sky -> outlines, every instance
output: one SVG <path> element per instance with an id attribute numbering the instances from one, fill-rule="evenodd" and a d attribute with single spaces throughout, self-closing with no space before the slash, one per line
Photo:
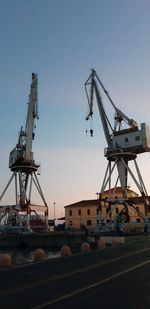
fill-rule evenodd
<path id="1" fill-rule="evenodd" d="M 20 127 L 25 125 L 28 98 L 30 89 L 32 71 L 38 74 L 38 91 L 39 119 L 36 123 L 35 139 L 33 143 L 34 160 L 41 163 L 41 175 L 39 175 L 39 181 L 49 208 L 49 216 L 53 217 L 53 203 L 56 202 L 56 217 L 64 215 L 64 206 L 85 199 L 94 199 L 100 190 L 107 164 L 103 151 L 106 146 L 106 142 L 97 107 L 95 101 L 93 125 L 94 133 L 93 139 L 86 135 L 86 129 L 90 130 L 90 124 L 86 123 L 85 118 L 88 106 L 84 88 L 84 84 L 90 74 L 92 67 L 96 70 L 114 102 L 128 117 L 136 120 L 139 125 L 145 121 L 150 127 L 150 33 L 150 0 L 25 0 L 0 0 L 0 36 L 1 40 L 0 49 L 0 143 L 1 147 L 0 168 L 0 191 L 2 193 L 12 173 L 8 168 L 9 154 L 16 144 Z M 149 178 L 150 154 L 141 154 L 137 159 L 148 193 L 150 195 L 150 185 Z M 5 194 L 1 204 L 12 203 L 13 188 Z M 138 191 L 133 185 L 131 180 L 131 189 Z M 35 196 L 35 202 L 39 203 L 39 197 Z"/>

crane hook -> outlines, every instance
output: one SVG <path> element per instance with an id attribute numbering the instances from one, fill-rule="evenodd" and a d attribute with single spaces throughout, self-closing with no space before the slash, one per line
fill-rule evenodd
<path id="1" fill-rule="evenodd" d="M 93 136 L 93 129 L 90 129 L 90 134 L 92 138 Z"/>

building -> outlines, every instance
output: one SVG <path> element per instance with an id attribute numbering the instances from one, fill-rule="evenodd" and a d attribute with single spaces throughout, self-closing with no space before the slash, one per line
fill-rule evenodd
<path id="1" fill-rule="evenodd" d="M 122 192 L 121 187 L 116 187 L 115 190 L 111 188 L 111 192 L 108 190 L 104 192 L 101 198 L 102 199 L 84 200 L 65 206 L 65 224 L 66 228 L 76 229 L 80 229 L 84 228 L 90 230 L 95 229 L 98 224 L 98 210 L 101 205 L 102 217 L 103 223 L 112 222 L 115 220 L 116 216 L 121 215 L 124 222 L 139 222 L 143 221 L 141 218 L 145 216 L 145 209 L 144 204 L 140 198 L 137 193 L 129 189 L 127 189 L 128 198 L 132 201 L 134 207 L 128 207 L 128 215 L 124 205 L 116 203 L 117 204 L 111 205 L 107 202 L 107 198 L 110 197 L 110 192 L 113 200 L 117 199 L 122 198 Z"/>

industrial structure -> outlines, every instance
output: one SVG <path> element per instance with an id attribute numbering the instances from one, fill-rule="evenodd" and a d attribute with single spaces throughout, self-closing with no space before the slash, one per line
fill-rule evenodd
<path id="1" fill-rule="evenodd" d="M 121 212 L 123 217 L 122 210 L 124 206 L 123 204 L 119 204 L 114 208 L 109 216 L 109 220 L 107 217 L 107 214 L 110 210 L 109 206 L 107 202 L 107 199 L 109 195 L 109 189 L 103 192 L 101 197 L 101 201 L 98 199 L 100 198 L 89 200 L 82 200 L 65 206 L 65 225 L 66 229 L 73 230 L 87 230 L 90 232 L 96 230 L 98 223 L 98 211 L 100 202 L 101 202 L 101 208 L 103 221 L 103 230 L 108 231 L 115 229 L 115 222 L 116 216 Z M 125 222 L 123 225 L 123 233 L 134 232 L 141 232 L 144 226 L 142 218 L 137 214 L 140 212 L 144 218 L 145 214 L 145 208 L 143 203 L 139 199 L 137 193 L 127 188 L 128 197 L 134 202 L 135 209 L 132 207 L 129 208 L 128 213 L 131 222 Z M 114 188 L 111 189 L 111 193 L 113 194 L 114 199 L 122 198 L 122 191 L 121 187 L 116 187 L 114 193 Z M 111 216 L 111 221 L 110 219 Z"/>
<path id="2" fill-rule="evenodd" d="M 35 136 L 35 122 L 38 117 L 38 81 L 37 74 L 32 73 L 32 80 L 31 87 L 28 104 L 28 108 L 25 128 L 21 127 L 19 135 L 18 141 L 14 149 L 10 152 L 9 161 L 9 167 L 12 173 L 12 175 L 0 197 L 0 203 L 7 190 L 10 185 L 14 180 L 15 188 L 15 205 L 5 205 L 0 206 L 0 222 L 4 222 L 9 225 L 16 225 L 23 224 L 34 229 L 38 221 L 45 231 L 48 225 L 48 207 L 46 202 L 37 176 L 40 165 L 35 163 L 33 155 L 32 146 L 33 141 Z M 32 203 L 32 197 L 33 185 L 36 190 L 41 198 L 43 205 L 36 205 Z M 37 218 L 36 221 L 30 218 Z"/>
<path id="3" fill-rule="evenodd" d="M 102 206 L 101 201 L 103 193 L 107 188 L 109 193 L 106 200 L 106 204 L 109 209 L 106 216 L 109 219 L 113 210 L 118 205 L 122 205 L 122 209 L 116 216 L 116 220 L 125 221 L 129 221 L 129 208 L 131 207 L 137 211 L 139 216 L 144 219 L 150 214 L 150 200 L 140 171 L 136 159 L 138 154 L 150 151 L 150 128 L 144 123 L 141 124 L 140 129 L 135 121 L 127 116 L 119 109 L 115 105 L 94 69 L 92 71 L 88 79 L 85 84 L 85 88 L 88 101 L 89 111 L 86 120 L 93 118 L 93 109 L 94 97 L 96 97 L 98 107 L 105 136 L 107 144 L 107 146 L 104 150 L 104 155 L 108 162 L 101 189 L 99 195 L 98 227 L 101 228 L 102 224 Z M 145 214 L 136 209 L 134 200 L 128 196 L 128 187 L 129 189 L 128 178 L 129 174 L 130 175 L 140 193 L 139 200 L 144 204 L 145 210 Z M 113 110 L 113 124 L 110 118 L 110 112 L 106 113 L 99 88 L 103 90 Z M 114 198 L 115 194 L 115 189 L 120 183 L 122 194 L 119 198 Z M 134 163 L 134 168 L 136 172 L 134 172 L 130 166 L 131 161 Z M 93 129 L 91 128 L 90 132 L 93 137 Z"/>

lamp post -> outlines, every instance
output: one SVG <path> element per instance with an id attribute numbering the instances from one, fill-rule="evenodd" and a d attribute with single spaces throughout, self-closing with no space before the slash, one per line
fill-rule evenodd
<path id="1" fill-rule="evenodd" d="M 100 196 L 100 193 L 98 192 L 95 193 L 97 197 L 98 200 Z"/>
<path id="2" fill-rule="evenodd" d="M 55 202 L 53 203 L 54 207 L 54 231 L 55 229 L 55 207 L 56 203 Z"/>

